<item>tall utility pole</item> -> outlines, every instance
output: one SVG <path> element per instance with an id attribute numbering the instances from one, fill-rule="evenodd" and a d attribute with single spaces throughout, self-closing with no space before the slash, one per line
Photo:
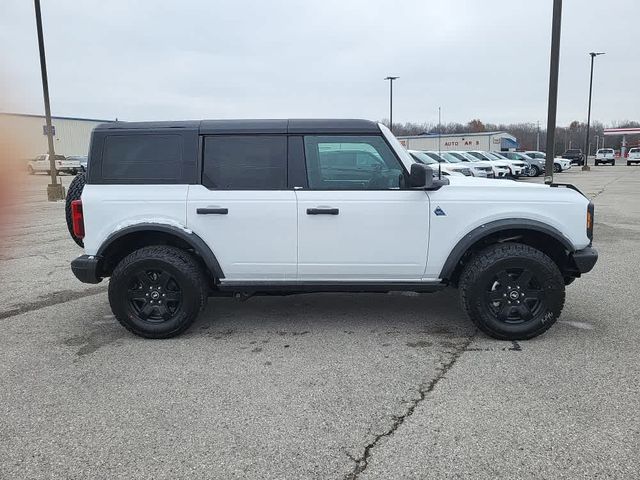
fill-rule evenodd
<path id="1" fill-rule="evenodd" d="M 540 151 L 540 123 L 541 122 L 537 121 L 537 127 L 536 146 L 536 151 Z"/>
<path id="2" fill-rule="evenodd" d="M 389 128 L 393 133 L 393 81 L 399 78 L 398 76 L 389 76 L 384 79 L 389 81 L 390 89 L 390 94 L 389 101 L 390 99 L 389 114 Z"/>
<path id="3" fill-rule="evenodd" d="M 555 140 L 557 99 L 559 68 L 559 60 L 562 6 L 562 0 L 553 0 L 552 36 L 550 60 L 549 95 L 548 100 L 547 134 L 546 149 L 545 174 L 545 183 L 549 184 L 553 183 L 553 174 L 555 151 Z"/>
<path id="4" fill-rule="evenodd" d="M 46 122 L 46 131 L 48 142 L 48 148 L 50 168 L 51 182 L 47 188 L 48 201 L 64 200 L 64 189 L 61 183 L 58 183 L 56 167 L 55 166 L 55 155 L 51 117 L 49 94 L 44 42 L 41 15 L 40 0 L 34 0 L 37 29 L 40 62 L 44 101 Z"/>
<path id="5" fill-rule="evenodd" d="M 589 55 L 591 56 L 590 77 L 589 89 L 588 112 L 587 126 L 585 146 L 584 153 L 584 164 L 582 168 L 583 171 L 591 170 L 588 165 L 589 145 L 589 137 L 591 108 L 592 92 L 593 73 L 594 63 L 594 58 L 599 55 L 603 55 L 605 52 L 590 52 Z"/>

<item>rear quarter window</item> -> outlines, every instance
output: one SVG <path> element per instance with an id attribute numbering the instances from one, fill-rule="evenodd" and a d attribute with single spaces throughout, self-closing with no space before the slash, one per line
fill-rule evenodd
<path id="1" fill-rule="evenodd" d="M 109 135 L 105 137 L 102 153 L 101 175 L 104 180 L 143 180 L 147 181 L 160 180 L 164 181 L 182 178 L 182 166 L 183 144 L 181 135 L 163 134 L 140 134 L 138 135 Z"/>

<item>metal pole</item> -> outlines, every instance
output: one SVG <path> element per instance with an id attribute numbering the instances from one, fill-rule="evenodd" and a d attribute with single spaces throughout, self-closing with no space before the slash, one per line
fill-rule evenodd
<path id="1" fill-rule="evenodd" d="M 389 76 L 385 78 L 385 80 L 389 80 L 390 85 L 389 110 L 389 128 L 393 133 L 393 121 L 392 117 L 393 113 L 393 81 L 399 78 L 400 77 L 394 76 Z"/>
<path id="2" fill-rule="evenodd" d="M 561 30 L 562 0 L 553 0 L 552 34 L 550 64 L 549 90 L 548 103 L 547 132 L 545 172 L 545 183 L 549 184 L 553 183 L 553 174 L 555 151 L 555 137 L 556 121 L 557 99 L 559 68 L 560 36 Z"/>
<path id="3" fill-rule="evenodd" d="M 541 122 L 537 121 L 537 130 L 536 147 L 536 151 L 539 151 L 540 149 L 540 123 Z"/>
<path id="4" fill-rule="evenodd" d="M 603 52 L 590 52 L 589 55 L 591 56 L 590 75 L 589 92 L 588 109 L 587 128 L 586 132 L 585 149 L 584 148 L 585 154 L 584 164 L 581 170 L 586 171 L 590 170 L 588 163 L 589 148 L 590 120 L 591 111 L 592 91 L 594 61 L 594 59 L 597 56 L 603 54 Z"/>
<path id="5" fill-rule="evenodd" d="M 46 63 L 44 42 L 41 15 L 40 0 L 34 0 L 35 13 L 36 17 L 39 52 L 45 111 L 50 169 L 51 183 L 47 188 L 49 201 L 59 200 L 64 198 L 64 192 L 60 183 L 58 185 L 57 174 L 55 164 L 55 154 L 51 118 L 50 104 Z"/>
<path id="6" fill-rule="evenodd" d="M 390 131 L 393 132 L 393 122 L 392 118 L 393 112 L 393 79 L 391 79 L 389 83 L 390 85 Z"/>
<path id="7" fill-rule="evenodd" d="M 589 92 L 588 109 L 587 128 L 586 132 L 585 151 L 585 156 L 584 163 L 582 169 L 584 171 L 590 170 L 588 165 L 589 145 L 589 136 L 590 122 L 591 106 L 592 92 L 593 70 L 595 54 L 590 52 L 591 57 L 590 74 Z"/>

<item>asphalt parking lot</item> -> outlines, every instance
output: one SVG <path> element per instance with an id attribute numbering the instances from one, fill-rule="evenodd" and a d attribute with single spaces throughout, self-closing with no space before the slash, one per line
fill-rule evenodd
<path id="1" fill-rule="evenodd" d="M 577 184 L 596 204 L 595 246 L 601 257 L 593 272 L 569 286 L 562 319 L 544 336 L 525 342 L 499 342 L 475 331 L 458 306 L 457 292 L 450 290 L 432 294 L 321 294 L 281 297 L 255 297 L 245 301 L 213 298 L 197 323 L 182 337 L 161 341 L 142 340 L 124 331 L 111 316 L 104 284 L 89 287 L 74 280 L 68 263 L 82 251 L 68 238 L 62 204 L 46 202 L 46 176 L 20 177 L 22 194 L 8 208 L 15 213 L 0 252 L 0 478 L 319 478 L 324 479 L 461 478 L 636 478 L 640 469 L 640 368 L 639 364 L 640 316 L 636 292 L 640 289 L 640 167 L 600 166 L 587 173 L 577 168 L 557 176 L 557 181 Z"/>

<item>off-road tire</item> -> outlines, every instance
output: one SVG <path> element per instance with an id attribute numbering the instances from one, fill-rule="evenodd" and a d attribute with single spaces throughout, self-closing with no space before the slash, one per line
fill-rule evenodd
<path id="1" fill-rule="evenodd" d="M 71 202 L 80 199 L 86 182 L 85 175 L 86 174 L 82 173 L 76 176 L 72 181 L 67 191 L 65 203 L 65 213 L 68 230 L 75 243 L 81 247 L 84 247 L 83 240 L 75 236 L 73 231 L 73 227 L 71 209 Z"/>
<path id="2" fill-rule="evenodd" d="M 165 246 L 148 246 L 135 251 L 127 256 L 117 264 L 111 276 L 108 293 L 109 300 L 113 313 L 122 326 L 138 336 L 155 339 L 169 338 L 179 335 L 190 327 L 206 304 L 208 291 L 208 283 L 203 268 L 190 253 L 175 247 Z M 161 315 L 163 307 L 168 313 L 169 306 L 166 299 L 164 306 L 158 306 L 158 298 L 162 302 L 165 293 L 180 294 L 180 301 L 174 305 L 175 311 L 166 318 L 160 319 L 152 319 L 150 313 L 146 318 L 142 311 L 148 307 Z M 150 281 L 147 285 L 139 286 L 138 281 L 141 274 Z M 158 293 L 155 305 L 147 305 L 153 302 L 147 293 L 153 294 Z M 162 289 L 158 289 L 166 276 L 170 278 Z M 144 296 L 142 300 L 138 299 L 131 300 L 131 296 Z M 160 272 L 158 279 L 154 279 L 153 272 Z M 145 299 L 144 308 L 138 308 Z"/>
<path id="3" fill-rule="evenodd" d="M 490 246 L 476 254 L 463 270 L 459 283 L 461 305 L 475 325 L 486 334 L 494 338 L 504 340 L 519 340 L 530 339 L 543 333 L 551 327 L 560 315 L 565 302 L 565 282 L 556 264 L 544 253 L 527 245 L 516 243 L 503 243 Z M 520 324 L 508 319 L 500 320 L 496 310 L 502 312 L 503 307 L 519 316 L 521 308 L 528 309 L 532 318 L 523 317 Z M 515 277 L 517 270 L 531 271 L 532 277 L 525 288 L 522 284 L 517 288 L 519 277 Z M 515 291 L 522 292 L 517 305 L 510 295 Z M 503 282 L 495 279 L 507 272 L 508 279 Z M 526 295 L 530 293 L 539 296 L 540 300 L 533 300 Z M 535 308 L 529 308 L 535 302 Z M 536 288 L 531 287 L 535 282 Z M 506 305 L 510 300 L 512 304 Z M 491 300 L 496 297 L 500 299 Z"/>

